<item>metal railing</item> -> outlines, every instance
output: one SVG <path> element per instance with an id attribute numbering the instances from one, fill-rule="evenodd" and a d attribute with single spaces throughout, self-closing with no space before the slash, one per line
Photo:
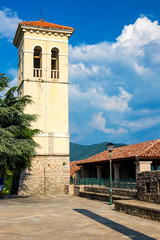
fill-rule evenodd
<path id="1" fill-rule="evenodd" d="M 101 186 L 110 187 L 110 183 L 109 179 L 99 178 L 79 178 L 77 175 L 75 178 L 71 178 L 70 180 L 70 184 L 79 185 L 97 185 Z M 112 188 L 116 188 L 131 189 L 135 189 L 137 188 L 137 184 L 135 179 L 120 179 L 116 180 L 113 180 L 112 183 Z"/>
<path id="2" fill-rule="evenodd" d="M 33 71 L 33 77 L 42 77 L 42 69 L 38 68 L 34 68 Z"/>
<path id="3" fill-rule="evenodd" d="M 59 70 L 51 70 L 51 78 L 58 79 L 59 79 Z"/>

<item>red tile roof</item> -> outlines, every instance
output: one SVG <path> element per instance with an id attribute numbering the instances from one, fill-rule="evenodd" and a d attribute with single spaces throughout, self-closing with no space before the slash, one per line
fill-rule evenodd
<path id="1" fill-rule="evenodd" d="M 56 24 L 43 21 L 39 21 L 41 20 L 37 21 L 30 21 L 20 22 L 20 25 L 31 26 L 46 28 L 59 29 L 71 30 L 74 31 L 74 28 L 66 26 L 64 26 Z"/>
<path id="2" fill-rule="evenodd" d="M 112 151 L 112 158 L 113 162 L 115 159 L 116 161 L 134 159 L 158 159 L 156 158 L 160 159 L 160 139 L 156 139 L 158 140 L 154 140 L 126 146 L 122 147 L 114 148 Z M 70 163 L 75 167 L 72 167 L 72 176 L 74 172 L 75 170 L 76 172 L 76 166 L 79 167 L 84 164 L 89 163 L 101 162 L 105 161 L 109 161 L 109 151 L 107 150 L 103 152 L 102 152 L 84 160 L 77 161 Z"/>
<path id="3" fill-rule="evenodd" d="M 21 41 L 23 35 L 21 34 L 22 30 L 22 28 L 24 28 L 28 26 L 37 28 L 38 29 L 45 30 L 47 29 L 48 31 L 53 30 L 57 30 L 55 31 L 59 30 L 61 33 L 61 31 L 68 32 L 69 30 L 70 35 L 74 32 L 74 28 L 66 26 L 64 26 L 52 23 L 46 22 L 42 20 L 38 20 L 40 21 L 28 21 L 20 22 L 17 29 L 13 42 L 14 45 L 18 48 Z M 69 38 L 69 35 L 68 36 Z"/>
<path id="4" fill-rule="evenodd" d="M 77 163 L 81 162 L 79 161 L 73 161 L 75 162 L 70 162 L 70 176 L 74 177 L 77 171 L 81 169 L 81 166 L 77 166 Z"/>
<path id="5" fill-rule="evenodd" d="M 146 148 L 141 152 L 138 154 L 137 153 L 137 158 L 160 158 L 160 140 L 155 140 L 155 142 Z"/>

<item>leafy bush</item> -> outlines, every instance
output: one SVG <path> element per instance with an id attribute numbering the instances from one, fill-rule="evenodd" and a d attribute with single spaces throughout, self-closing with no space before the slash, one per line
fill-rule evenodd
<path id="1" fill-rule="evenodd" d="M 4 189 L 3 194 L 9 194 L 10 192 L 12 181 L 12 179 L 13 175 L 11 171 L 7 170 L 4 182 Z"/>

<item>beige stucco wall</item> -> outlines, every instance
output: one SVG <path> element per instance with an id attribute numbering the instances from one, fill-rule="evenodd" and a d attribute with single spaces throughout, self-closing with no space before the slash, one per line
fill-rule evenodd
<path id="1" fill-rule="evenodd" d="M 68 110 L 68 38 L 65 34 L 62 36 L 59 34 L 50 34 L 42 32 L 36 33 L 36 31 L 30 32 L 30 30 L 25 30 L 19 49 L 19 55 L 21 56 L 21 60 L 19 65 L 18 78 L 19 79 L 18 84 L 20 87 L 19 91 L 21 95 L 31 95 L 32 97 L 33 103 L 26 108 L 26 113 L 35 114 L 39 115 L 37 121 L 33 124 L 33 128 L 38 128 L 43 132 L 35 137 L 36 142 L 42 147 L 36 150 L 36 154 L 69 154 L 69 143 Z M 35 46 L 40 46 L 42 49 L 42 77 L 33 77 L 33 55 Z M 59 49 L 59 79 L 51 79 L 51 50 L 55 47 Z"/>
<path id="2" fill-rule="evenodd" d="M 58 36 L 60 35 L 55 36 L 54 34 L 50 35 L 46 34 L 42 34 L 42 32 L 38 33 L 39 34 L 33 33 L 29 33 L 31 32 L 27 30 L 24 34 L 23 39 L 20 41 L 24 43 L 20 46 L 19 51 L 20 52 L 24 61 L 23 64 L 23 79 L 33 79 L 35 80 L 37 78 L 33 78 L 33 55 L 34 47 L 39 45 L 42 49 L 42 79 L 46 81 L 51 81 L 50 75 L 51 69 L 51 49 L 55 47 L 59 49 L 59 66 L 60 76 L 59 80 L 55 81 L 62 82 L 68 82 L 68 37 L 64 35 L 65 36 Z M 20 81 L 19 84 L 21 83 Z"/>
<path id="3" fill-rule="evenodd" d="M 151 171 L 151 167 L 152 161 L 147 161 L 141 160 L 143 161 L 140 160 L 135 162 L 136 166 L 136 180 L 138 176 L 138 173 L 146 171 Z"/>
<path id="4" fill-rule="evenodd" d="M 47 154 L 47 153 L 51 154 L 51 152 L 48 152 L 48 143 L 50 143 L 51 133 L 53 138 L 53 154 L 60 153 L 69 154 L 69 144 L 68 109 L 68 84 L 50 83 L 43 82 L 39 81 L 36 82 L 24 81 L 23 86 L 23 94 L 32 96 L 33 103 L 27 106 L 26 111 L 28 113 L 37 114 L 38 116 L 37 121 L 33 123 L 33 128 L 38 128 L 43 132 L 36 137 L 36 141 L 40 144 L 41 148 L 37 149 L 37 153 L 42 154 Z M 48 133 L 50 137 L 48 140 Z M 53 136 L 56 135 L 56 137 Z"/>

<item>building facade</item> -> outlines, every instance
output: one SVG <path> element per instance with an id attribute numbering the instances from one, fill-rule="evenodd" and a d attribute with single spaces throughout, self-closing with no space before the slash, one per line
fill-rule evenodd
<path id="1" fill-rule="evenodd" d="M 160 166 L 160 139 L 156 140 L 148 141 L 116 148 L 113 148 L 112 153 L 112 174 L 113 180 L 127 180 L 131 179 L 136 180 L 139 172 L 151 171 L 151 169 L 158 170 Z M 91 157 L 86 159 L 73 162 L 70 163 L 71 167 L 71 175 L 73 178 L 77 172 L 81 178 L 98 178 L 109 179 L 110 175 L 109 160 L 109 151 L 107 150 L 97 154 Z"/>
<path id="2" fill-rule="evenodd" d="M 64 190 L 64 184 L 68 183 L 70 178 L 69 153 L 69 143 L 68 96 L 68 40 L 74 31 L 74 28 L 54 24 L 46 22 L 42 19 L 38 21 L 28 22 L 23 22 L 19 23 L 13 44 L 18 48 L 18 92 L 20 96 L 29 95 L 32 97 L 33 103 L 26 107 L 26 113 L 38 115 L 37 121 L 33 124 L 33 128 L 37 128 L 41 130 L 41 133 L 35 137 L 35 140 L 41 147 L 36 149 L 35 157 L 32 160 L 32 165 L 31 169 L 26 169 L 21 175 L 19 191 L 19 194 L 49 194 L 62 193 Z"/>

